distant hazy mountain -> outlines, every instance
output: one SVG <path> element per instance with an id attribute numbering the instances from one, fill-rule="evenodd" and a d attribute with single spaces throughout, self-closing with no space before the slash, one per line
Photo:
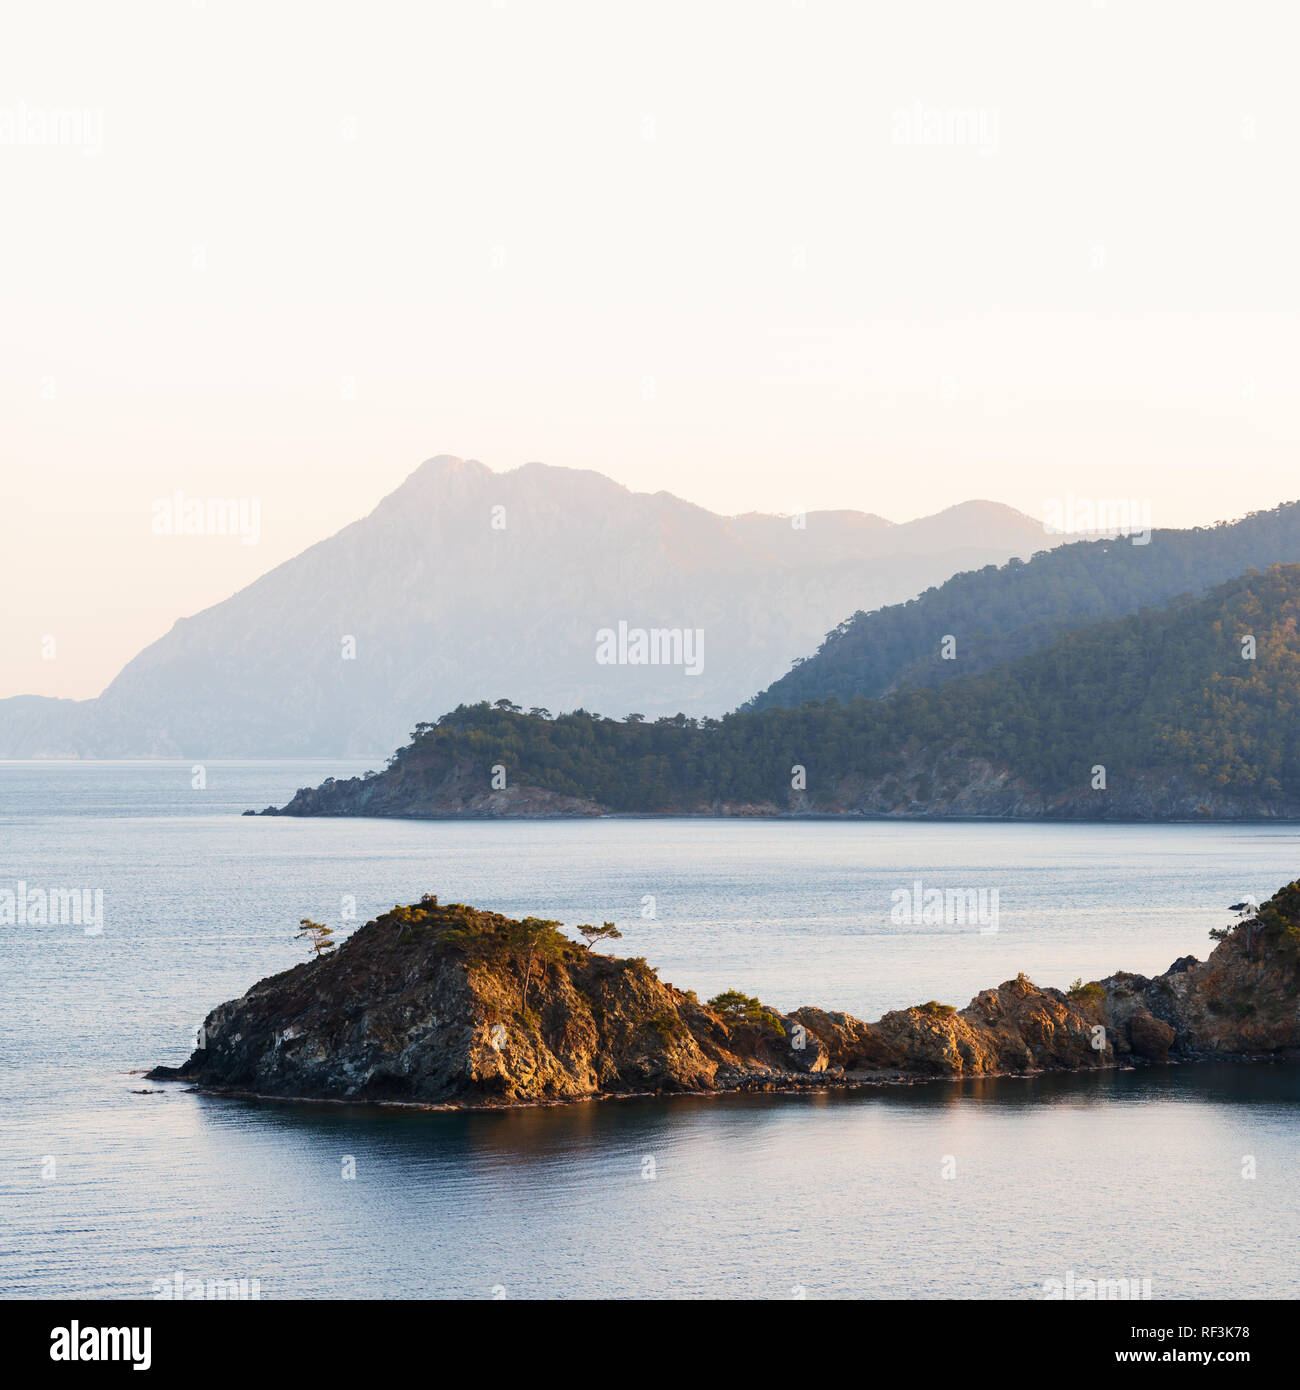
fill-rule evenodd
<path id="1" fill-rule="evenodd" d="M 26 696 L 0 701 L 0 756 L 280 756 L 384 753 L 406 741 L 414 722 L 465 701 L 509 697 L 527 707 L 586 708 L 610 714 L 720 714 L 773 680 L 847 612 L 903 600 L 959 571 L 1023 556 L 1057 543 L 1038 522 L 1003 505 L 973 501 L 904 525 L 859 512 L 823 511 L 792 519 L 756 514 L 724 518 L 665 493 L 637 494 L 594 472 L 531 464 L 503 474 L 445 455 L 426 462 L 369 515 L 275 569 L 223 602 L 178 623 L 130 662 L 97 700 L 75 702 Z M 650 629 L 681 630 L 689 652 L 650 636 Z M 634 664 L 639 654 L 682 659 L 676 664 Z"/>
<path id="2" fill-rule="evenodd" d="M 1300 561 L 1300 503 L 1294 502 L 1211 527 L 1152 531 L 1145 545 L 1126 539 L 1079 541 L 1004 567 L 958 574 L 914 600 L 855 614 L 830 633 L 820 649 L 746 704 L 746 709 L 797 708 L 808 700 L 874 698 L 905 685 L 934 686 L 955 677 L 979 674 L 1044 646 L 1065 632 L 1188 594 L 1198 594 L 1250 568 Z M 946 658 L 941 644 L 952 637 Z"/>

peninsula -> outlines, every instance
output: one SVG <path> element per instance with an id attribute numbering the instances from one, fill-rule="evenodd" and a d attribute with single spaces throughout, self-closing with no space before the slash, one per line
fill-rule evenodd
<path id="1" fill-rule="evenodd" d="M 981 992 L 963 1009 L 933 1001 L 888 1013 L 875 1023 L 810 1006 L 784 1014 L 733 990 L 706 1002 L 659 979 L 646 961 L 605 955 L 567 937 L 553 921 L 511 918 L 428 897 L 369 921 L 338 948 L 266 980 L 207 1016 L 197 1049 L 181 1067 L 157 1066 L 149 1079 L 187 1081 L 206 1091 L 235 1095 L 449 1107 L 487 1107 L 553 1103 L 638 1094 L 865 1087 L 946 1078 L 1079 1071 L 1197 1059 L 1278 1060 L 1300 1058 L 1300 881 L 1282 888 L 1252 916 L 1216 933 L 1222 939 L 1204 963 L 1188 955 L 1154 978 L 1122 972 L 1065 990 L 1040 987 L 1023 975 Z"/>
<path id="2" fill-rule="evenodd" d="M 561 817 L 606 815 L 960 817 L 1048 820 L 1300 820 L 1300 752 L 1296 700 L 1300 663 L 1300 563 L 1247 573 L 1195 600 L 1185 599 L 1067 632 L 1054 643 L 981 673 L 928 686 L 903 684 L 880 697 L 817 698 L 796 709 L 764 706 L 702 721 L 682 714 L 649 721 L 637 712 L 619 720 L 581 709 L 555 716 L 543 709 L 524 711 L 507 698 L 457 708 L 431 723 L 421 722 L 383 770 L 304 789 L 269 815 L 460 818 Z M 934 663 L 959 668 L 982 643 L 956 626 L 933 636 L 954 659 Z"/>

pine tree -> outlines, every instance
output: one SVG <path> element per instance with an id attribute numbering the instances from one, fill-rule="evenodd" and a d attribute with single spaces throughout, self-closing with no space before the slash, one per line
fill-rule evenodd
<path id="1" fill-rule="evenodd" d="M 335 949 L 336 944 L 333 939 L 333 929 L 326 925 L 305 918 L 300 920 L 301 929 L 296 935 L 295 939 L 308 939 L 317 958 Z"/>

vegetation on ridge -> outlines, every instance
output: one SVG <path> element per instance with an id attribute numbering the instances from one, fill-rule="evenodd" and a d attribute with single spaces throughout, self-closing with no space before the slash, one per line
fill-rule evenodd
<path id="1" fill-rule="evenodd" d="M 854 614 L 831 631 L 815 655 L 796 661 L 791 671 L 748 702 L 743 709 L 796 708 L 810 700 L 876 698 L 903 685 L 933 686 L 966 674 L 979 674 L 1045 646 L 1066 632 L 1185 596 L 1195 596 L 1251 567 L 1300 561 L 1300 502 L 1291 502 L 1232 522 L 1184 530 L 1156 530 L 1145 545 L 1128 539 L 1081 541 L 1036 553 L 1032 559 L 962 573 L 906 602 Z M 944 634 L 958 635 L 958 661 L 941 660 L 937 648 Z"/>
<path id="2" fill-rule="evenodd" d="M 392 756 L 387 774 L 428 790 L 458 765 L 486 787 L 494 764 L 507 766 L 511 784 L 535 787 L 626 812 L 694 811 L 718 804 L 814 807 L 850 779 L 873 783 L 906 801 L 910 759 L 921 753 L 943 754 L 959 776 L 959 761 L 979 759 L 1008 770 L 1045 795 L 1086 786 L 1092 766 L 1104 763 L 1114 778 L 1179 775 L 1200 787 L 1251 797 L 1261 804 L 1300 800 L 1300 563 L 1248 572 L 1195 601 L 1185 599 L 1066 634 L 1049 647 L 982 676 L 958 678 L 934 689 L 904 689 L 883 700 L 811 701 L 798 710 L 773 708 L 712 719 L 667 718 L 621 722 L 580 710 L 554 718 L 522 712 L 508 701 L 460 707 L 433 723 L 417 725 L 412 742 Z M 792 789 L 792 772 L 803 767 L 808 801 Z M 1254 639 L 1249 660 L 1242 643 Z"/>
<path id="3" fill-rule="evenodd" d="M 784 1038 L 786 1030 L 777 1015 L 761 1003 L 759 999 L 737 990 L 727 990 L 709 1000 L 707 1006 L 729 1023 L 748 1023 L 766 1027 Z"/>

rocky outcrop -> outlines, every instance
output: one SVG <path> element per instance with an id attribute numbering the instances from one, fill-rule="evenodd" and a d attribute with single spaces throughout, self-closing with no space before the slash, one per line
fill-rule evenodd
<path id="1" fill-rule="evenodd" d="M 605 956 L 567 939 L 553 922 L 511 919 L 427 897 L 411 907 L 398 907 L 357 931 L 342 947 L 257 984 L 243 998 L 220 1005 L 205 1021 L 199 1046 L 181 1068 L 158 1067 L 150 1079 L 185 1080 L 212 1091 L 281 1097 L 461 1106 L 544 1103 L 640 1093 L 796 1089 L 810 1085 L 848 1087 L 937 1078 L 1087 1070 L 1203 1057 L 1276 1058 L 1300 1055 L 1300 884 L 1291 884 L 1229 933 L 1205 963 L 1186 956 L 1155 979 L 1124 973 L 1065 991 L 1038 987 L 1024 976 L 980 992 L 964 1010 L 934 1002 L 888 1013 L 875 1024 L 808 1006 L 786 1016 L 736 994 L 705 1003 L 663 981 L 643 960 Z"/>

